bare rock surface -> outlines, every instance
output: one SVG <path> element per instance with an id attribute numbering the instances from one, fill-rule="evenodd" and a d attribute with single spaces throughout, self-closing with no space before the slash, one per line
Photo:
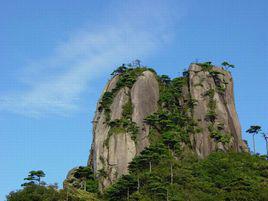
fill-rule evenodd
<path id="1" fill-rule="evenodd" d="M 100 179 L 100 183 L 101 189 L 104 189 L 122 175 L 128 173 L 128 165 L 136 155 L 146 147 L 149 146 L 148 133 L 149 135 L 149 126 L 144 123 L 144 118 L 157 110 L 157 104 L 159 97 L 159 87 L 154 72 L 146 71 L 139 76 L 131 89 L 125 87 L 119 90 L 116 94 L 110 107 L 111 122 L 122 118 L 123 106 L 130 100 L 133 108 L 132 121 L 136 123 L 139 129 L 136 142 L 132 139 L 130 134 L 126 132 L 117 133 L 109 136 L 110 127 L 107 122 L 104 111 L 98 111 L 100 104 L 97 104 L 97 109 L 94 120 L 93 131 L 93 140 L 89 162 L 88 164 L 93 166 L 95 173 L 103 171 L 108 175 Z M 112 91 L 116 86 L 116 82 L 118 81 L 118 76 L 111 79 L 104 89 L 103 94 L 108 91 Z"/>
<path id="2" fill-rule="evenodd" d="M 233 88 L 233 80 L 230 72 L 226 71 L 221 68 L 213 67 L 212 71 L 218 72 L 217 79 L 210 75 L 209 71 L 202 71 L 201 67 L 195 64 L 191 64 L 189 71 L 189 91 L 190 95 L 193 99 L 197 100 L 197 104 L 194 108 L 194 118 L 202 129 L 204 131 L 199 134 L 194 135 L 194 145 L 196 152 L 201 159 L 207 156 L 212 152 L 219 149 L 225 151 L 229 150 L 240 151 L 247 151 L 247 148 L 245 144 L 242 140 L 241 131 L 241 127 L 239 122 L 237 113 L 235 108 Z M 208 129 L 209 123 L 206 119 L 206 115 L 209 110 L 208 106 L 209 102 L 209 98 L 204 95 L 211 89 L 215 91 L 214 99 L 216 102 L 215 112 L 217 116 L 215 124 L 222 126 L 222 133 L 229 134 L 231 138 L 229 144 L 224 144 L 220 142 L 216 142 L 212 137 L 211 139 L 210 133 Z M 224 91 L 219 92 L 218 87 L 219 83 L 224 84 Z"/>
<path id="3" fill-rule="evenodd" d="M 157 111 L 158 102 L 159 98 L 159 86 L 154 74 L 153 73 L 149 71 L 145 71 L 142 76 L 140 76 L 134 85 L 131 90 L 131 98 L 134 109 L 133 110 L 132 119 L 134 123 L 135 121 L 140 129 L 140 134 L 138 135 L 137 152 L 140 153 L 143 149 L 149 145 L 149 141 L 148 137 L 149 131 L 149 126 L 144 123 L 144 118 L 148 116 L 150 114 Z"/>

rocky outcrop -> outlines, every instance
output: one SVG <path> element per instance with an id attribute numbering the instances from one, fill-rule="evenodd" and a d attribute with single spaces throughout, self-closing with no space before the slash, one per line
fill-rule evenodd
<path id="1" fill-rule="evenodd" d="M 101 188 L 105 188 L 122 175 L 128 173 L 128 165 L 137 154 L 149 145 L 148 135 L 149 133 L 149 127 L 144 123 L 143 119 L 148 115 L 156 111 L 157 109 L 157 104 L 159 96 L 159 89 L 155 74 L 150 71 L 144 71 L 137 79 L 132 88 L 124 87 L 117 91 L 110 107 L 110 121 L 114 121 L 122 118 L 123 108 L 126 103 L 130 100 L 133 110 L 131 121 L 136 123 L 138 129 L 138 133 L 135 141 L 129 132 L 119 129 L 114 134 L 106 118 L 105 111 L 97 109 L 93 123 L 93 140 L 89 162 L 94 168 L 95 173 L 104 174 L 99 178 Z M 114 76 L 104 89 L 103 93 L 110 92 L 116 87 L 116 83 L 118 80 L 118 76 Z M 99 102 L 97 108 L 101 107 Z"/>
<path id="2" fill-rule="evenodd" d="M 120 78 L 120 74 L 112 78 L 105 87 L 102 96 L 108 95 L 112 97 L 112 101 L 108 105 L 108 109 L 103 109 L 102 97 L 97 106 L 97 108 L 93 123 L 93 140 L 88 165 L 93 167 L 95 174 L 97 174 L 100 185 L 100 189 L 102 190 L 111 184 L 122 175 L 128 173 L 128 165 L 136 155 L 150 145 L 149 136 L 150 126 L 145 123 L 144 119 L 149 115 L 157 111 L 161 105 L 157 102 L 159 101 L 160 85 L 156 74 L 150 70 L 145 70 L 136 77 L 134 83 L 119 87 Z M 221 150 L 225 151 L 229 150 L 240 151 L 247 151 L 247 147 L 242 140 L 241 133 L 241 129 L 235 107 L 233 89 L 233 81 L 230 72 L 224 70 L 216 67 L 212 67 L 208 70 L 197 64 L 192 64 L 189 69 L 187 76 L 187 83 L 183 86 L 182 91 L 183 96 L 182 103 L 190 99 L 195 102 L 190 114 L 199 129 L 199 133 L 189 133 L 191 141 L 192 150 L 201 158 L 205 157 L 215 150 Z M 124 110 L 131 111 L 131 115 L 126 115 Z M 107 111 L 110 113 L 107 118 Z M 130 125 L 128 128 L 126 124 Z"/>
<path id="3" fill-rule="evenodd" d="M 193 117 L 201 128 L 202 132 L 198 134 L 194 135 L 193 147 L 200 158 L 203 158 L 215 150 L 221 150 L 247 151 L 247 147 L 242 140 L 241 132 L 241 128 L 235 108 L 233 88 L 233 81 L 231 73 L 221 68 L 213 67 L 210 71 L 203 70 L 201 66 L 194 64 L 192 64 L 189 69 L 189 93 L 192 99 L 196 100 L 196 104 L 193 110 Z M 213 131 L 219 138 L 221 137 L 226 139 L 229 138 L 229 143 L 224 143 L 220 140 L 216 140 L 212 137 Z M 212 123 L 208 118 L 209 112 L 213 109 L 215 113 L 215 119 Z M 208 94 L 209 91 L 212 94 Z"/>
<path id="4" fill-rule="evenodd" d="M 133 86 L 131 90 L 131 101 L 133 105 L 133 111 L 132 118 L 133 122 L 136 122 L 139 128 L 139 133 L 137 141 L 137 153 L 140 153 L 143 149 L 149 145 L 149 141 L 148 137 L 149 131 L 149 127 L 148 125 L 144 123 L 144 118 L 148 116 L 150 114 L 156 111 L 158 107 L 159 91 L 159 86 L 154 74 L 153 73 L 149 71 L 145 71 L 142 76 L 139 77 L 136 82 Z"/>

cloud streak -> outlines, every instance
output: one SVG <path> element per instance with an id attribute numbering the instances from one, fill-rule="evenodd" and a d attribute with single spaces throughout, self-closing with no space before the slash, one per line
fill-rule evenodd
<path id="1" fill-rule="evenodd" d="M 129 3 L 120 9 L 123 11 L 114 18 L 116 18 L 100 25 L 97 25 L 82 29 L 74 34 L 66 41 L 56 46 L 51 56 L 33 62 L 27 66 L 24 74 L 22 84 L 26 90 L 11 92 L 8 94 L 1 94 L 0 103 L 0 110 L 4 110 L 25 115 L 37 117 L 44 115 L 54 114 L 61 115 L 69 114 L 79 109 L 79 101 L 83 92 L 89 88 L 93 80 L 102 77 L 103 74 L 107 75 L 107 72 L 111 72 L 113 67 L 118 64 L 137 58 L 144 58 L 156 52 L 172 39 L 173 29 L 178 21 L 177 17 L 172 16 L 172 5 L 160 1 L 151 5 L 150 10 L 143 10 L 148 5 L 131 4 Z"/>

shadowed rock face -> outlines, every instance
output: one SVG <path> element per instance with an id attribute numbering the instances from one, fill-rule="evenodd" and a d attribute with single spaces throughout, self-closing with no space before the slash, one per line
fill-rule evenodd
<path id="1" fill-rule="evenodd" d="M 149 146 L 149 133 L 150 127 L 144 122 L 144 118 L 157 111 L 158 107 L 159 93 L 159 84 L 155 74 L 150 71 L 144 71 L 137 79 L 132 88 L 124 87 L 117 91 L 110 106 L 110 121 L 121 119 L 124 105 L 130 101 L 132 105 L 132 112 L 131 121 L 136 123 L 139 130 L 135 141 L 131 136 L 131 133 L 120 129 L 116 134 L 109 134 L 111 128 L 107 121 L 104 110 L 98 110 L 100 103 L 97 104 L 97 109 L 93 123 L 93 141 L 88 165 L 92 166 L 95 173 L 105 172 L 105 176 L 99 178 L 101 191 L 111 184 L 122 175 L 128 173 L 128 163 L 145 148 Z M 200 65 L 192 64 L 189 69 L 189 77 L 187 85 L 183 89 L 183 97 L 187 99 L 191 98 L 197 101 L 192 113 L 194 119 L 202 131 L 196 134 L 190 134 L 193 151 L 201 158 L 205 157 L 215 150 L 222 150 L 247 151 L 247 147 L 242 140 L 241 135 L 241 129 L 237 114 L 235 109 L 232 78 L 230 73 L 220 68 L 213 67 L 213 72 L 218 72 L 216 76 L 212 76 L 208 71 L 203 71 Z M 213 125 L 220 127 L 220 132 L 230 135 L 230 141 L 226 143 L 219 142 L 212 138 L 209 129 L 210 122 L 206 119 L 209 111 L 209 103 L 210 99 L 205 94 L 210 90 L 214 90 L 213 99 L 215 102 L 215 112 L 217 116 Z M 105 87 L 103 93 L 112 91 L 116 86 L 119 76 L 114 76 Z M 219 92 L 219 87 L 225 89 Z"/>

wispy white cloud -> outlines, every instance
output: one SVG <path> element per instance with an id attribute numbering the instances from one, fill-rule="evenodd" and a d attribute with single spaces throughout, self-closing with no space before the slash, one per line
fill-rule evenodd
<path id="1" fill-rule="evenodd" d="M 119 64 L 137 58 L 143 58 L 152 54 L 162 47 L 172 39 L 173 29 L 178 21 L 178 15 L 172 13 L 172 4 L 165 3 L 161 1 L 157 2 L 153 0 L 149 6 L 147 1 L 144 5 L 129 3 L 116 10 L 121 10 L 120 14 L 116 14 L 114 20 L 109 20 L 105 23 L 85 28 L 74 34 L 66 41 L 55 47 L 51 56 L 33 62 L 27 66 L 26 65 L 22 83 L 26 89 L 22 91 L 18 91 L 3 95 L 1 93 L 0 104 L 0 109 L 31 116 L 37 116 L 51 114 L 67 114 L 80 108 L 78 102 L 83 92 L 90 87 L 91 81 L 100 77 L 104 74 L 111 71 L 115 64 Z"/>

